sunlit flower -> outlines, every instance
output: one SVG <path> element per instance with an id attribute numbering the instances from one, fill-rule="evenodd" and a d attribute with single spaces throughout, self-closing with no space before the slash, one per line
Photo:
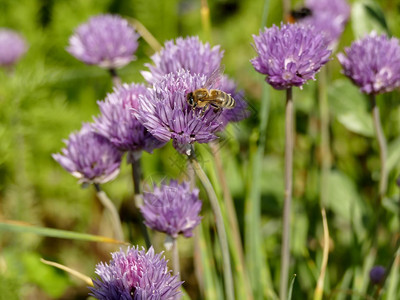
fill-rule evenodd
<path id="1" fill-rule="evenodd" d="M 144 204 L 141 209 L 146 225 L 152 229 L 165 233 L 174 238 L 177 238 L 180 233 L 187 237 L 192 237 L 192 231 L 200 222 L 201 218 L 199 214 L 201 210 L 202 203 L 199 199 L 199 190 L 195 189 L 191 190 L 189 183 L 185 182 L 179 184 L 177 181 L 171 180 L 169 184 L 162 183 L 160 187 L 155 186 L 153 192 L 146 192 L 143 194 Z"/>
<path id="2" fill-rule="evenodd" d="M 25 39 L 18 33 L 12 30 L 4 28 L 0 28 L 0 66 L 11 66 L 15 64 L 27 50 L 27 45 Z"/>
<path id="3" fill-rule="evenodd" d="M 138 47 L 138 42 L 139 34 L 135 31 L 133 27 L 129 25 L 128 21 L 116 15 L 100 15 L 90 18 L 88 22 L 81 25 L 77 28 L 74 34 L 70 37 L 69 44 L 67 51 L 72 55 L 83 62 L 90 65 L 97 65 L 104 68 L 111 69 L 119 68 L 124 66 L 130 62 L 135 58 L 134 54 Z"/>
<path id="4" fill-rule="evenodd" d="M 307 24 L 313 25 L 315 29 L 324 33 L 325 37 L 330 45 L 333 46 L 335 45 L 342 34 L 350 16 L 351 8 L 346 0 L 306 0 L 305 3 L 306 7 L 312 11 L 312 15 L 301 21 Z"/>
<path id="5" fill-rule="evenodd" d="M 167 41 L 162 49 L 157 53 L 152 56 L 153 64 L 145 64 L 149 69 L 151 71 L 143 71 L 141 72 L 146 81 L 153 84 L 162 79 L 164 75 L 184 69 L 188 71 L 193 75 L 198 74 L 209 76 L 220 67 L 223 55 L 223 51 L 220 50 L 220 46 L 211 47 L 208 43 L 202 43 L 196 35 L 192 37 L 182 38 L 177 38 L 175 44 L 173 40 Z"/>
<path id="6" fill-rule="evenodd" d="M 128 247 L 126 252 L 122 250 L 112 253 L 112 258 L 109 263 L 99 263 L 96 267 L 96 274 L 101 278 L 93 280 L 94 287 L 90 287 L 91 295 L 100 300 L 129 300 L 133 299 L 140 300 L 144 299 L 153 300 L 169 300 L 176 299 L 181 296 L 179 289 L 183 282 L 178 281 L 177 276 L 172 276 L 167 266 L 167 261 L 159 254 L 155 254 L 153 246 L 146 252 L 144 248 L 140 249 L 133 247 Z"/>
<path id="7" fill-rule="evenodd" d="M 82 128 L 79 132 L 73 133 L 70 135 L 68 140 L 63 140 L 67 147 L 62 149 L 62 154 L 53 154 L 52 157 L 66 170 L 78 179 L 80 183 L 104 183 L 114 179 L 118 175 L 121 159 L 121 152 L 116 148 L 105 138 L 93 132 L 90 124 L 83 124 Z"/>
<path id="8" fill-rule="evenodd" d="M 150 152 L 154 149 L 162 146 L 164 143 L 158 140 L 152 135 L 148 131 L 137 119 L 134 114 L 134 110 L 139 108 L 140 96 L 148 95 L 148 90 L 146 86 L 142 84 L 123 84 L 121 87 L 115 88 L 113 94 L 108 94 L 105 101 L 97 101 L 102 114 L 96 118 L 93 127 L 99 134 L 105 137 L 121 151 L 139 151 L 144 150 Z"/>
<path id="9" fill-rule="evenodd" d="M 389 38 L 385 35 L 378 35 L 374 32 L 352 43 L 350 47 L 345 49 L 345 54 L 339 53 L 337 56 L 343 68 L 343 73 L 353 81 L 353 83 L 360 87 L 361 92 L 368 94 L 377 94 L 391 91 L 400 86 L 400 47 L 398 38 Z"/>
<path id="10" fill-rule="evenodd" d="M 324 64 L 328 62 L 331 51 L 326 47 L 328 46 L 322 34 L 310 27 L 301 25 L 297 24 L 281 24 L 281 28 L 274 25 L 270 28 L 266 28 L 258 35 L 253 35 L 255 46 L 258 56 L 250 61 L 257 72 L 267 75 L 266 81 L 276 89 L 286 89 L 293 86 L 302 87 L 309 79 L 315 79 L 315 75 Z"/>
<path id="11" fill-rule="evenodd" d="M 172 139 L 174 147 L 182 153 L 186 153 L 191 144 L 195 142 L 202 143 L 207 143 L 217 138 L 214 133 L 219 129 L 222 123 L 219 119 L 221 111 L 216 112 L 212 109 L 207 109 L 203 115 L 200 108 L 193 109 L 187 102 L 186 94 L 204 86 L 206 80 L 206 76 L 197 74 L 191 75 L 189 71 L 181 70 L 176 73 L 171 73 L 166 75 L 149 90 L 149 94 L 143 97 L 143 101 L 140 102 L 139 108 L 136 113 L 138 119 L 149 131 L 153 135 L 160 140 L 166 142 Z"/>

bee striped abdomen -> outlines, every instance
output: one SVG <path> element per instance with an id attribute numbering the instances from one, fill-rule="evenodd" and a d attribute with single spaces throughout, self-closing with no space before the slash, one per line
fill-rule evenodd
<path id="1" fill-rule="evenodd" d="M 224 103 L 224 107 L 229 109 L 230 108 L 234 108 L 235 106 L 235 101 L 229 94 L 225 93 L 223 93 L 225 98 L 225 101 L 222 103 Z"/>
<path id="2" fill-rule="evenodd" d="M 219 101 L 219 105 L 221 108 L 231 109 L 235 107 L 235 100 L 228 94 L 222 91 L 218 90 L 211 90 L 210 93 L 212 95 L 216 98 L 214 99 Z"/>

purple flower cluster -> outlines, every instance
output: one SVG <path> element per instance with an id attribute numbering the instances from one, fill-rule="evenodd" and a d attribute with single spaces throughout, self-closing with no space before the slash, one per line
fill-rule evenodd
<path id="1" fill-rule="evenodd" d="M 324 33 L 325 37 L 330 45 L 331 47 L 335 44 L 342 34 L 350 16 L 350 7 L 346 0 L 306 0 L 305 4 L 307 8 L 311 9 L 312 13 L 310 17 L 305 18 L 302 22 L 303 23 L 314 26 L 315 29 Z"/>
<path id="2" fill-rule="evenodd" d="M 329 57 L 332 52 L 326 47 L 328 46 L 322 34 L 310 27 L 298 24 L 281 24 L 281 28 L 274 25 L 270 28 L 265 28 L 265 30 L 258 35 L 253 35 L 255 43 L 255 49 L 258 55 L 257 57 L 251 60 L 251 62 L 256 70 L 261 73 L 267 75 L 266 81 L 276 89 L 286 89 L 293 86 L 302 87 L 308 80 L 313 79 L 322 66 L 329 61 Z"/>
<path id="3" fill-rule="evenodd" d="M 172 40 L 166 42 L 163 49 L 151 57 L 154 64 L 145 64 L 149 69 L 151 71 L 143 71 L 141 72 L 146 81 L 152 84 L 162 80 L 163 76 L 171 73 L 175 73 L 183 69 L 188 70 L 192 75 L 197 74 L 202 74 L 208 76 L 212 74 L 214 70 L 219 69 L 223 55 L 223 51 L 221 51 L 219 46 L 212 47 L 207 43 L 203 44 L 196 35 L 195 37 L 179 38 L 176 39 L 176 43 Z"/>
<path id="4" fill-rule="evenodd" d="M 141 99 L 150 93 L 144 84 L 124 84 L 116 89 L 115 87 L 114 93 L 108 95 L 104 101 L 97 101 L 101 112 L 101 115 L 95 119 L 93 127 L 98 133 L 106 138 L 121 151 L 139 151 L 144 150 L 150 152 L 154 149 L 160 147 L 164 144 L 149 133 L 145 127 L 140 123 L 134 115 L 134 110 L 138 110 Z"/>
<path id="5" fill-rule="evenodd" d="M 90 18 L 88 22 L 79 26 L 70 38 L 67 50 L 73 56 L 85 63 L 91 65 L 97 65 L 103 68 L 112 69 L 123 67 L 134 59 L 134 54 L 138 47 L 138 42 L 139 34 L 135 31 L 133 27 L 129 25 L 128 21 L 116 15 L 107 15 L 100 15 Z"/>
<path id="6" fill-rule="evenodd" d="M 188 93 L 204 86 L 206 80 L 206 76 L 197 74 L 192 75 L 190 72 L 183 69 L 177 72 L 164 75 L 163 79 L 154 84 L 152 89 L 144 96 L 136 113 L 138 119 L 149 131 L 153 135 L 160 140 L 166 142 L 172 139 L 174 147 L 180 152 L 188 154 L 187 150 L 193 142 L 206 143 L 217 138 L 215 134 L 223 123 L 219 118 L 221 111 L 216 112 L 212 109 L 208 109 L 203 115 L 200 109 L 193 110 L 187 102 L 186 97 Z"/>
<path id="7" fill-rule="evenodd" d="M 93 183 L 104 183 L 114 179 L 118 175 L 122 153 L 116 148 L 105 138 L 93 132 L 90 124 L 83 124 L 82 128 L 79 132 L 73 133 L 70 135 L 68 140 L 64 140 L 66 148 L 62 149 L 62 154 L 53 154 L 52 156 L 61 166 L 75 177 L 78 178 L 80 183 L 88 184 Z"/>
<path id="8" fill-rule="evenodd" d="M 391 91 L 400 86 L 400 47 L 398 38 L 389 38 L 385 35 L 378 35 L 374 32 L 352 43 L 350 47 L 345 49 L 345 54 L 339 53 L 337 56 L 343 68 L 343 73 L 348 77 L 358 86 L 363 93 L 370 94 L 377 94 Z"/>
<path id="9" fill-rule="evenodd" d="M 0 28 L 0 66 L 10 66 L 14 65 L 27 50 L 27 45 L 25 39 L 18 33 L 12 30 L 4 28 Z"/>
<path id="10" fill-rule="evenodd" d="M 103 300 L 128 300 L 135 299 L 139 300 L 143 299 L 154 300 L 168 300 L 177 299 L 180 293 L 179 289 L 183 282 L 178 281 L 177 276 L 172 276 L 167 266 L 166 260 L 159 254 L 155 254 L 154 250 L 151 246 L 147 253 L 144 248 L 140 250 L 134 247 L 128 247 L 126 253 L 122 250 L 112 253 L 112 260 L 108 263 L 99 263 L 96 267 L 96 274 L 101 278 L 93 280 L 94 287 L 90 287 L 92 294 L 96 299 Z"/>
<path id="11" fill-rule="evenodd" d="M 189 183 L 185 182 L 180 184 L 172 179 L 169 185 L 163 183 L 160 187 L 154 187 L 154 192 L 145 192 L 143 196 L 144 200 L 144 204 L 141 209 L 146 225 L 152 229 L 165 233 L 174 238 L 177 238 L 180 233 L 187 237 L 192 237 L 192 230 L 200 223 L 201 219 L 199 215 L 203 203 L 199 199 L 199 190 L 195 189 L 191 190 Z"/>
<path id="12" fill-rule="evenodd" d="M 163 49 L 158 53 L 152 56 L 153 64 L 145 64 L 150 70 L 141 72 L 146 81 L 151 84 L 155 84 L 163 80 L 166 75 L 179 72 L 183 69 L 187 71 L 192 75 L 205 75 L 207 79 L 214 76 L 215 71 L 221 70 L 221 61 L 223 56 L 223 52 L 219 46 L 212 47 L 207 43 L 202 43 L 196 35 L 195 37 L 177 38 L 175 44 L 173 40 L 166 42 Z M 215 76 L 214 87 L 231 95 L 236 100 L 236 107 L 230 110 L 224 109 L 220 119 L 222 125 L 219 129 L 221 131 L 228 122 L 238 122 L 248 117 L 249 113 L 247 110 L 247 103 L 243 98 L 243 91 L 237 91 L 236 84 L 226 76 Z"/>

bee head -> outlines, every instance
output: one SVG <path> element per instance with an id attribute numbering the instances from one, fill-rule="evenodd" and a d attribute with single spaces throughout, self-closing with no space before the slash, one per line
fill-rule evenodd
<path id="1" fill-rule="evenodd" d="M 193 92 L 191 92 L 187 94 L 187 100 L 188 104 L 194 108 L 195 108 L 196 104 L 195 104 Z"/>

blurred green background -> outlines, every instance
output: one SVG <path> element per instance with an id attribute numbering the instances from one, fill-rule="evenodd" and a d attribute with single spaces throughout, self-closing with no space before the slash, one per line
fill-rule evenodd
<path id="1" fill-rule="evenodd" d="M 200 0 L 125 0 L 121 1 L 101 0 L 0 0 L 0 26 L 18 30 L 29 42 L 29 50 L 11 74 L 0 69 L 0 219 L 24 221 L 36 225 L 108 236 L 112 235 L 105 223 L 101 206 L 92 189 L 82 189 L 73 177 L 61 168 L 50 156 L 64 147 L 62 140 L 99 112 L 96 102 L 113 90 L 109 74 L 98 67 L 85 65 L 65 52 L 69 37 L 75 28 L 91 16 L 102 13 L 114 13 L 139 20 L 161 44 L 178 36 L 198 35 L 204 40 L 200 12 Z M 361 299 L 356 292 L 333 292 L 337 290 L 371 293 L 372 288 L 366 279 L 372 259 L 370 251 L 372 237 L 370 228 L 376 214 L 375 202 L 379 177 L 379 157 L 367 101 L 340 72 L 338 61 L 334 54 L 329 66 L 329 100 L 331 120 L 332 171 L 329 180 L 328 220 L 331 240 L 326 286 L 327 299 Z M 258 141 L 259 111 L 263 77 L 254 71 L 249 61 L 256 54 L 252 47 L 252 34 L 258 33 L 266 0 L 209 0 L 212 30 L 212 44 L 219 44 L 224 50 L 225 72 L 237 81 L 239 87 L 243 89 L 252 111 L 251 117 L 237 125 L 230 125 L 225 134 L 227 146 L 220 149 L 228 181 L 238 212 L 239 221 L 243 234 L 245 199 L 248 192 L 246 182 L 251 181 L 250 161 Z M 40 257 L 59 262 L 92 277 L 95 264 L 109 259 L 109 252 L 116 250 L 117 246 L 42 237 L 26 233 L 18 234 L 0 231 L 0 299 L 87 299 L 88 290 L 84 283 L 60 271 L 40 263 Z M 297 273 L 293 299 L 308 299 L 312 297 L 318 275 L 321 258 L 322 229 L 319 202 L 319 119 L 316 82 L 311 82 L 303 90 L 295 90 L 296 122 L 296 139 L 294 163 L 294 188 L 292 250 L 293 259 L 291 273 Z M 261 214 L 262 252 L 269 263 L 269 270 L 275 289 L 279 286 L 280 229 L 283 194 L 284 93 L 270 90 L 270 110 L 264 159 L 258 163 L 262 166 L 261 189 Z M 377 97 L 389 146 L 390 183 L 388 196 L 383 202 L 383 222 L 379 230 L 375 264 L 388 265 L 393 257 L 399 237 L 399 195 L 395 181 L 400 172 L 400 117 L 399 92 Z M 400 37 L 400 1 L 381 0 L 377 1 L 352 1 L 353 14 L 338 47 L 339 52 L 355 38 L 373 29 Z M 163 178 L 180 178 L 184 160 L 175 152 L 170 144 L 164 148 L 143 156 L 144 183 L 157 182 Z M 155 51 L 141 38 L 136 60 L 119 72 L 124 82 L 143 82 L 140 72 Z M 193 241 L 182 239 L 182 274 L 186 289 L 193 299 L 200 299 L 192 264 Z M 103 187 L 117 205 L 132 197 L 130 171 L 124 161 L 120 177 Z M 282 14 L 280 1 L 270 0 L 267 25 L 280 23 Z M 200 146 L 204 166 L 218 189 L 212 157 L 205 146 Z M 399 297 L 398 277 L 390 276 L 391 294 Z M 163 236 L 155 234 L 156 250 L 162 251 Z M 135 228 L 134 242 L 144 245 Z M 376 15 L 364 7 L 365 3 L 374 8 Z M 210 227 L 210 240 L 214 239 L 214 228 Z M 292 6 L 302 6 L 297 0 Z M 205 222 L 213 222 L 210 215 Z"/>

